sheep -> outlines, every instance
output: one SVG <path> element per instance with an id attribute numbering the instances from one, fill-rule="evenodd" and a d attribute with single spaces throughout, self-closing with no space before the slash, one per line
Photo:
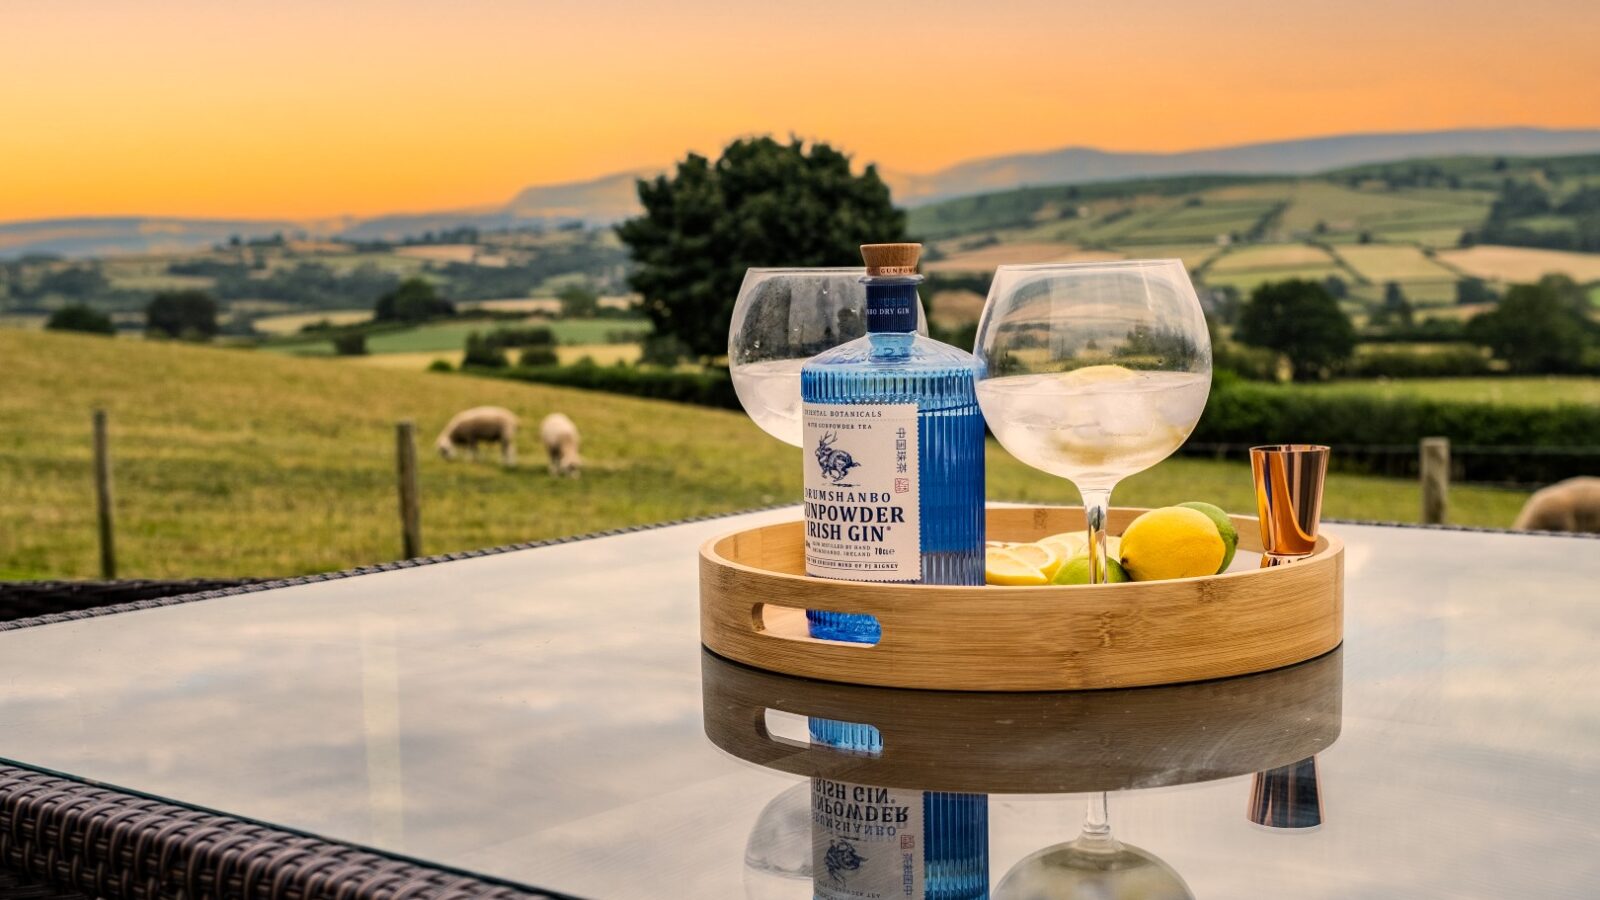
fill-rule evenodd
<path id="1" fill-rule="evenodd" d="M 454 460 L 458 449 L 466 446 L 475 460 L 478 456 L 478 444 L 483 443 L 496 443 L 500 445 L 503 464 L 508 467 L 516 466 L 515 440 L 519 422 L 515 413 L 501 407 L 483 406 L 465 410 L 455 414 L 436 439 L 436 449 L 445 460 Z"/>
<path id="2" fill-rule="evenodd" d="M 549 470 L 552 475 L 578 477 L 580 473 L 581 461 L 579 454 L 579 433 L 573 422 L 565 414 L 553 413 L 541 420 L 540 435 L 549 456 Z"/>
<path id="3" fill-rule="evenodd" d="M 1523 507 L 1513 526 L 1515 530 L 1533 530 L 1600 533 L 1600 477 L 1575 477 L 1544 488 L 1534 493 Z"/>

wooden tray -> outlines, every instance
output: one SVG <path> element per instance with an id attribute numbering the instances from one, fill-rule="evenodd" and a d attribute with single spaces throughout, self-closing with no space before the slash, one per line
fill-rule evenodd
<path id="1" fill-rule="evenodd" d="M 1064 587 L 964 587 L 847 582 L 804 576 L 802 522 L 794 521 L 747 530 L 708 541 L 700 550 L 701 637 L 704 645 L 721 656 L 764 669 L 824 680 L 890 687 L 982 691 L 1078 690 L 1168 684 L 1228 677 L 1269 670 L 1320 656 L 1341 643 L 1343 619 L 1343 544 L 1335 535 L 1321 534 L 1312 556 L 1285 566 L 1249 569 L 1260 550 L 1258 522 L 1252 517 L 1233 516 L 1241 549 L 1231 571 L 1220 575 L 1156 582 Z M 987 513 L 990 540 L 1024 541 L 1084 527 L 1083 510 L 1075 507 L 991 507 Z M 881 623 L 882 639 L 874 645 L 818 640 L 808 636 L 805 609 L 872 615 Z M 1117 535 L 1145 509 L 1112 508 L 1108 528 Z"/>
<path id="2" fill-rule="evenodd" d="M 711 743 L 739 758 L 782 772 L 876 786 L 971 793 L 1070 793 L 1120 790 L 1205 782 L 1287 766 L 1321 752 L 1337 740 L 1342 726 L 1342 650 L 1337 649 L 1314 660 L 1265 673 L 1184 685 L 1100 691 L 1003 693 L 912 691 L 812 681 L 750 668 L 704 652 L 702 663 L 704 726 Z M 767 710 L 807 717 L 873 725 L 882 736 L 882 753 L 868 755 L 772 734 L 767 725 Z"/>

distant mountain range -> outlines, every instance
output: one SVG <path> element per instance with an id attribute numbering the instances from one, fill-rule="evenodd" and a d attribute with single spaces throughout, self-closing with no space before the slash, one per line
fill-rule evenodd
<path id="1" fill-rule="evenodd" d="M 1463 156 L 1552 156 L 1600 152 L 1600 129 L 1558 130 L 1534 128 L 1502 128 L 1400 133 L 1351 134 L 1170 153 L 1123 153 L 1076 146 L 1037 154 L 1020 154 L 967 161 L 927 175 L 884 173 L 898 203 L 911 207 L 939 200 L 1029 186 L 1110 181 L 1143 177 L 1200 174 L 1306 175 L 1351 166 L 1424 157 Z"/>
<path id="2" fill-rule="evenodd" d="M 945 199 L 1022 187 L 1186 174 L 1303 175 L 1360 164 L 1445 156 L 1548 156 L 1600 152 L 1600 129 L 1560 130 L 1521 127 L 1401 133 L 1353 134 L 1171 153 L 1122 153 L 1082 147 L 971 160 L 928 174 L 883 171 L 898 203 L 913 207 Z M 579 221 L 594 225 L 611 224 L 638 212 L 635 181 L 663 170 L 638 170 L 585 181 L 525 188 L 503 206 L 308 222 L 125 217 L 40 220 L 0 224 L 0 259 L 36 253 L 82 256 L 192 250 L 228 240 L 229 236 L 254 237 L 280 232 L 365 239 L 395 239 L 462 226 L 490 229 Z"/>

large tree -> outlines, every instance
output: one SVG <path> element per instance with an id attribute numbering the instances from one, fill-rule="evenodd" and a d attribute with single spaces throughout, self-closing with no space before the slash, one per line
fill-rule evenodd
<path id="1" fill-rule="evenodd" d="M 404 281 L 395 288 L 379 297 L 374 306 L 374 319 L 378 321 L 396 321 L 414 323 L 438 317 L 447 317 L 454 314 L 454 305 L 439 296 L 432 282 L 417 276 Z"/>
<path id="2" fill-rule="evenodd" d="M 1491 350 L 1496 357 L 1505 361 L 1513 371 L 1525 373 L 1556 373 L 1576 371 L 1582 367 L 1587 350 L 1595 340 L 1595 327 L 1580 310 L 1587 301 L 1582 291 L 1569 277 L 1551 275 L 1532 285 L 1517 285 L 1509 288 L 1495 309 L 1476 316 L 1467 323 L 1467 335 L 1474 342 Z"/>
<path id="3" fill-rule="evenodd" d="M 1288 357 L 1296 380 L 1310 380 L 1322 377 L 1350 357 L 1355 347 L 1356 335 L 1353 326 L 1336 301 L 1319 282 L 1295 279 L 1286 281 L 1265 283 L 1256 288 L 1241 312 L 1236 337 L 1245 344 L 1271 349 Z"/>
<path id="4" fill-rule="evenodd" d="M 808 145 L 795 138 L 785 145 L 767 137 L 736 140 L 715 163 L 694 153 L 679 163 L 674 174 L 638 183 L 644 214 L 618 225 L 618 234 L 631 249 L 636 266 L 630 280 L 658 334 L 675 338 L 698 356 L 716 356 L 725 352 L 731 311 L 746 268 L 762 266 L 859 266 L 859 244 L 904 240 L 906 215 L 892 205 L 889 189 L 870 164 L 859 175 L 851 171 L 850 157 L 821 142 Z"/>
<path id="5" fill-rule="evenodd" d="M 219 332 L 217 304 L 207 293 L 194 290 L 157 293 L 146 307 L 147 331 L 152 335 L 191 340 L 208 340 Z"/>

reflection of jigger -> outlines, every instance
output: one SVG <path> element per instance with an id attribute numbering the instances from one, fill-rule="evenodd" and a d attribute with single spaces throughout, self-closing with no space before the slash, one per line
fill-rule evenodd
<path id="1" fill-rule="evenodd" d="M 1263 552 L 1262 567 L 1277 565 L 1310 555 L 1315 550 L 1329 451 L 1327 446 L 1289 444 L 1251 447 L 1250 455 L 1255 486 Z"/>
<path id="2" fill-rule="evenodd" d="M 1254 774 L 1247 817 L 1255 824 L 1274 829 L 1307 829 L 1321 826 L 1323 819 L 1316 760 L 1314 756 L 1289 765 Z"/>

